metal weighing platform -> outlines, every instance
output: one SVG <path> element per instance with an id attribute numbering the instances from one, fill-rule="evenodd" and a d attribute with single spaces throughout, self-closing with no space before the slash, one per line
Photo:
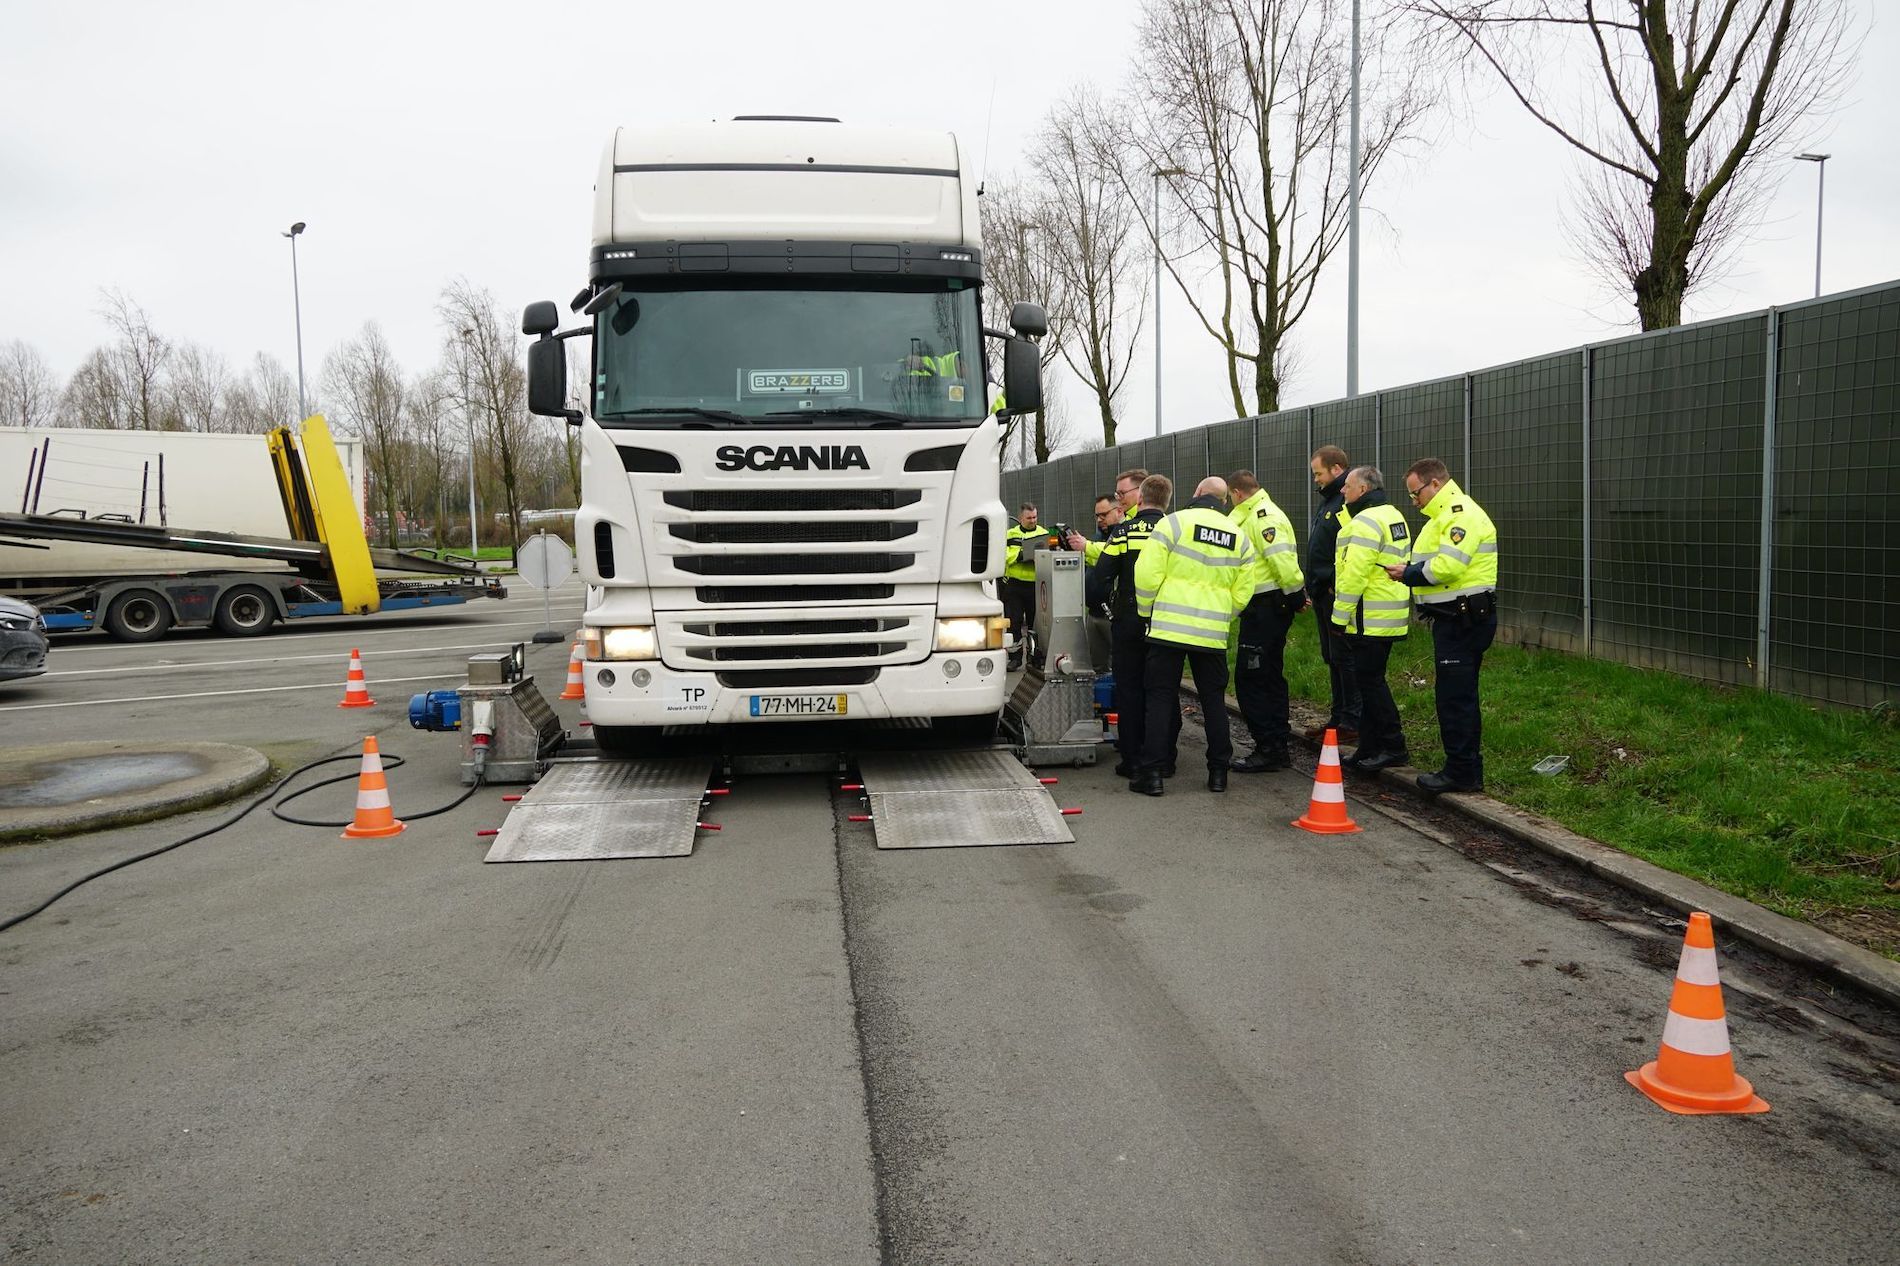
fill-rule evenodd
<path id="1" fill-rule="evenodd" d="M 488 863 L 686 856 L 694 851 L 701 804 L 715 767 L 711 759 L 620 761 L 563 758 L 551 761 L 546 772 L 510 811 L 484 860 Z"/>
<path id="2" fill-rule="evenodd" d="M 878 849 L 897 849 L 1069 843 L 1075 839 L 1045 786 L 1007 748 L 960 752 L 906 752 L 859 757 L 858 764 Z"/>

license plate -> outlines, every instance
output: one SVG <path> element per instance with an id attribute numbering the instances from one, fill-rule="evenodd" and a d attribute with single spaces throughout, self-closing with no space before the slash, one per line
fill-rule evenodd
<path id="1" fill-rule="evenodd" d="M 840 694 L 826 695 L 754 695 L 750 697 L 750 715 L 754 717 L 790 717 L 846 714 L 848 696 Z"/>

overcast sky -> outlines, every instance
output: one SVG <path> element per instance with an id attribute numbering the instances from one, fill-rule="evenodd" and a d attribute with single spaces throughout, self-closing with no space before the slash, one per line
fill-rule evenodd
<path id="1" fill-rule="evenodd" d="M 592 187 L 600 148 L 613 127 L 769 113 L 830 114 L 854 123 L 950 129 L 987 157 L 992 178 L 1009 171 L 1051 102 L 1078 81 L 1118 88 L 1132 51 L 1137 0 L 1060 0 L 925 7 L 819 0 L 802 3 L 347 3 L 40 3 L 0 0 L 0 341 L 26 339 L 64 376 L 109 335 L 98 314 L 101 288 L 119 287 L 145 307 L 162 333 L 212 346 L 238 370 L 260 349 L 296 366 L 287 225 L 309 223 L 299 243 L 306 366 L 314 381 L 326 350 L 376 319 L 411 373 L 432 364 L 440 342 L 433 306 L 443 283 L 460 274 L 487 288 L 511 311 L 536 298 L 567 299 L 585 280 Z M 1369 190 L 1362 293 L 1362 390 L 1436 378 L 1633 330 L 1633 312 L 1580 264 L 1559 223 L 1574 168 L 1559 143 L 1497 95 Z M 1832 117 L 1817 121 L 1795 146 L 1828 152 L 1825 291 L 1900 279 L 1897 16 L 1862 0 L 1861 69 Z M 1815 167 L 1790 162 L 1765 224 L 1739 252 L 1736 270 L 1691 305 L 1694 318 L 1806 298 L 1813 289 Z M 1163 300 L 1167 430 L 1231 416 L 1219 353 L 1176 294 Z M 1286 403 L 1321 401 L 1344 393 L 1344 251 L 1297 335 L 1301 364 Z M 1147 348 L 1125 396 L 1126 438 L 1152 433 L 1153 388 Z"/>

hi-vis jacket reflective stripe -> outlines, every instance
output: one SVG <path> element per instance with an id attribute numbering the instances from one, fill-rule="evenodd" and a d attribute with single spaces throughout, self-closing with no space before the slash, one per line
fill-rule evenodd
<path id="1" fill-rule="evenodd" d="M 1332 617 L 1333 624 L 1349 633 L 1378 637 L 1403 637 L 1407 634 L 1411 601 L 1408 585 L 1391 579 L 1384 569 L 1388 565 L 1404 565 L 1408 559 L 1409 530 L 1400 511 L 1386 500 L 1382 492 L 1369 493 L 1340 535 L 1335 561 L 1336 587 Z"/>
<path id="2" fill-rule="evenodd" d="M 1305 586 L 1290 519 L 1272 500 L 1265 489 L 1260 489 L 1233 507 L 1229 516 L 1242 527 L 1255 553 L 1254 593 L 1295 593 Z"/>
<path id="3" fill-rule="evenodd" d="M 1495 591 L 1498 575 L 1497 531 L 1485 511 L 1453 481 L 1448 480 L 1423 509 L 1427 519 L 1414 545 L 1406 579 L 1413 587 L 1414 598 L 1419 604 L 1451 603 L 1468 596 Z"/>
<path id="4" fill-rule="evenodd" d="M 960 377 L 959 351 L 952 351 L 939 356 L 916 354 L 911 357 L 912 365 L 908 372 L 909 376 L 919 376 Z"/>
<path id="5" fill-rule="evenodd" d="M 1135 570 L 1136 609 L 1139 616 L 1149 621 L 1148 639 L 1201 649 L 1226 650 L 1230 621 L 1252 598 L 1255 557 L 1246 537 L 1212 497 L 1202 497 L 1159 521 L 1141 552 Z"/>
<path id="6" fill-rule="evenodd" d="M 1053 541 L 1053 535 L 1046 529 L 1039 526 L 1026 528 L 1019 523 L 1013 523 L 1007 531 L 1005 539 L 1005 578 L 1033 582 L 1036 577 L 1032 550 L 1024 551 L 1023 542 L 1044 536 Z"/>
<path id="7" fill-rule="evenodd" d="M 1130 518 L 1112 528 L 1106 541 L 1085 543 L 1086 565 L 1108 569 L 1111 618 L 1117 621 L 1137 619 L 1135 572 L 1139 558 L 1156 525 L 1164 516 L 1164 511 L 1153 507 L 1142 507 Z"/>

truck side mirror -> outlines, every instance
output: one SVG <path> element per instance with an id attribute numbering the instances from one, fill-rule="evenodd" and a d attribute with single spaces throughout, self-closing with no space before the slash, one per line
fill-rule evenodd
<path id="1" fill-rule="evenodd" d="M 1004 396 L 1007 403 L 1002 415 L 1012 417 L 1035 413 L 1043 408 L 1039 347 L 1025 339 L 1013 338 L 1004 343 Z"/>
<path id="2" fill-rule="evenodd" d="M 527 373 L 528 403 L 530 412 L 538 416 L 563 418 L 571 422 L 580 422 L 582 414 L 567 408 L 567 363 L 563 341 L 544 336 L 529 345 Z M 553 314 L 553 304 L 547 303 L 548 313 Z"/>
<path id="3" fill-rule="evenodd" d="M 523 334 L 532 335 L 548 335 L 554 333 L 558 326 L 558 311 L 553 301 L 540 301 L 529 304 L 524 310 L 521 328 Z"/>
<path id="4" fill-rule="evenodd" d="M 1009 319 L 1010 326 L 1018 334 L 1027 338 L 1036 338 L 1046 335 L 1048 326 L 1046 312 L 1042 305 L 1028 302 L 1018 302 L 1012 306 Z"/>

